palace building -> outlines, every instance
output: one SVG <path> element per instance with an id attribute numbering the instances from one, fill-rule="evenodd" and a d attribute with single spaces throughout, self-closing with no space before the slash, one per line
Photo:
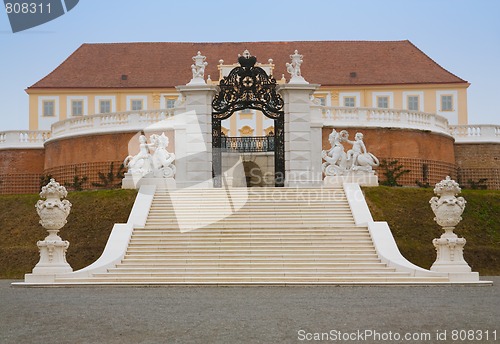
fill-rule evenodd
<path id="1" fill-rule="evenodd" d="M 132 43 L 84 44 L 45 77 L 26 89 L 29 96 L 29 130 L 0 133 L 0 193 L 37 192 L 41 176 L 52 176 L 62 183 L 71 181 L 74 176 L 89 177 L 84 188 L 92 188 L 92 183 L 99 182 L 98 173 L 107 173 L 114 164 L 115 171 L 132 148 L 128 146 L 145 128 L 163 120 L 174 122 L 186 96 L 181 86 L 188 84 L 192 76 L 191 64 L 199 51 L 205 58 L 204 83 L 212 89 L 206 96 L 213 97 L 221 79 L 237 66 L 238 55 L 246 50 L 257 57 L 257 65 L 276 80 L 279 93 L 286 94 L 290 76 L 286 66 L 295 50 L 302 56 L 301 74 L 311 87 L 308 111 L 315 116 L 317 129 L 305 141 L 320 140 L 323 149 L 329 149 L 328 136 L 333 130 L 347 130 L 353 138 L 357 131 L 363 132 L 366 145 L 381 160 L 396 161 L 410 171 L 398 181 L 405 186 L 433 184 L 450 174 L 465 186 L 480 184 L 492 189 L 500 189 L 500 125 L 474 125 L 468 123 L 467 104 L 467 90 L 470 84 L 438 64 L 409 41 L 299 41 L 295 42 L 180 43 Z M 257 109 L 245 108 L 220 122 L 224 143 L 241 156 L 246 165 L 261 169 L 263 173 L 273 170 L 272 149 L 256 149 L 276 134 L 275 122 Z M 164 130 L 170 141 L 169 149 L 175 153 L 186 144 L 176 123 Z M 285 138 L 286 164 L 290 166 L 293 156 Z M 383 171 L 378 167 L 379 180 L 384 180 Z M 269 186 L 274 182 L 264 182 L 253 186 Z M 284 136 L 291 134 L 285 123 Z M 320 156 L 306 159 L 322 161 Z"/>

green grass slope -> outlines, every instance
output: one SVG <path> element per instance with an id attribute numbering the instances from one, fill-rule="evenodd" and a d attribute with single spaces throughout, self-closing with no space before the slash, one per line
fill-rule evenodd
<path id="1" fill-rule="evenodd" d="M 434 195 L 432 189 L 375 187 L 377 188 L 362 188 L 375 221 L 387 221 L 403 256 L 413 263 L 427 269 L 432 265 L 436 258 L 436 252 L 431 240 L 438 237 L 444 232 L 433 219 L 434 215 L 430 207 L 429 201 Z M 455 232 L 458 236 L 466 238 L 467 242 L 464 248 L 464 257 L 473 270 L 483 275 L 500 275 L 500 190 L 463 190 L 461 194 L 467 201 L 466 207 L 462 216 L 463 220 L 457 225 Z"/>
<path id="2" fill-rule="evenodd" d="M 376 187 L 363 189 L 369 206 L 376 221 L 387 221 L 402 253 L 408 260 L 424 268 L 429 268 L 437 257 L 431 240 L 439 237 L 443 231 L 433 220 L 433 214 L 428 203 L 433 194 L 432 189 L 400 188 Z M 126 223 L 136 195 L 136 190 L 106 190 L 101 191 L 69 192 L 68 199 L 73 205 L 67 224 L 60 232 L 61 237 L 70 242 L 67 259 L 74 270 L 87 266 L 98 258 L 102 252 L 114 223 Z M 39 258 L 36 242 L 44 239 L 48 232 L 38 224 L 39 219 L 34 206 L 38 199 L 38 195 L 1 195 L 0 200 L 0 273 L 0 278 L 21 278 L 32 270 Z M 476 190 L 464 190 L 462 195 L 468 201 L 463 216 L 464 220 L 457 226 L 455 233 L 466 238 L 465 257 L 473 270 L 483 275 L 500 275 L 500 191 Z"/>
<path id="3" fill-rule="evenodd" d="M 67 254 L 67 260 L 74 270 L 85 267 L 97 259 L 102 252 L 112 229 L 114 223 L 126 223 L 137 192 L 133 190 L 103 190 L 101 191 L 69 192 L 67 199 L 72 203 L 72 208 L 66 224 L 59 233 L 63 240 L 68 240 L 70 244 Z M 39 218 L 34 207 L 40 196 L 32 194 L 28 195 L 0 195 L 0 254 L 0 278 L 23 278 L 24 274 L 30 272 L 39 260 L 39 253 L 36 242 L 45 238 L 48 233 L 39 223 Z"/>

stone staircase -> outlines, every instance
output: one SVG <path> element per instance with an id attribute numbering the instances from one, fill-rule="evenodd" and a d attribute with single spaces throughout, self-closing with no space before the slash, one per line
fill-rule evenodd
<path id="1" fill-rule="evenodd" d="M 445 277 L 415 277 L 406 272 L 399 272 L 383 263 L 376 252 L 367 227 L 356 226 L 343 189 L 240 188 L 236 189 L 188 189 L 169 192 L 160 189 L 156 191 L 145 227 L 134 229 L 126 254 L 121 262 L 106 272 L 94 273 L 89 278 L 73 279 L 58 278 L 55 282 L 62 283 L 157 284 L 267 285 L 322 284 L 409 284 L 449 282 Z"/>

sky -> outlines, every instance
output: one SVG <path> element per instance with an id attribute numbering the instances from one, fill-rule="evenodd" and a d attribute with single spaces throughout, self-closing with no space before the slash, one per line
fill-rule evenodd
<path id="1" fill-rule="evenodd" d="M 468 104 L 469 124 L 500 124 L 500 66 L 500 0 L 326 0 L 290 1 L 272 0 L 237 1 L 199 0 L 182 1 L 146 0 L 80 0 L 77 6 L 59 18 L 37 27 L 13 34 L 4 7 L 0 9 L 0 131 L 28 129 L 28 97 L 24 90 L 51 72 L 83 43 L 118 42 L 211 42 L 256 41 L 336 40 L 409 40 L 446 69 L 471 83 L 468 92 Z M 186 61 L 187 69 L 192 61 Z"/>

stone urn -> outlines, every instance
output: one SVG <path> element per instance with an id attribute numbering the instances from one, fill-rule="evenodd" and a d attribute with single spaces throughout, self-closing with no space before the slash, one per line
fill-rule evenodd
<path id="1" fill-rule="evenodd" d="M 38 241 L 37 245 L 40 251 L 40 260 L 35 267 L 31 275 L 26 275 L 26 281 L 33 280 L 33 276 L 43 275 L 44 276 L 70 272 L 73 270 L 66 260 L 66 252 L 69 246 L 69 242 L 61 239 L 58 234 L 59 230 L 67 223 L 66 219 L 70 212 L 71 204 L 68 200 L 61 200 L 67 196 L 66 188 L 51 178 L 49 183 L 43 187 L 40 193 L 40 197 L 46 200 L 39 200 L 35 206 L 37 212 L 40 217 L 39 223 L 50 233 L 43 241 Z M 34 280 L 40 281 L 40 278 Z"/>
<path id="2" fill-rule="evenodd" d="M 67 196 L 67 190 L 53 179 L 51 179 L 49 183 L 43 187 L 40 193 L 40 198 L 45 198 L 45 200 L 39 200 L 35 206 L 40 219 L 39 223 L 52 234 L 53 233 L 56 235 L 63 226 L 67 223 L 66 219 L 70 212 L 71 204 L 68 200 L 61 200 Z"/>
<path id="3" fill-rule="evenodd" d="M 446 179 L 436 184 L 434 192 L 438 197 L 432 197 L 430 201 L 431 207 L 435 215 L 434 219 L 438 224 L 444 228 L 452 227 L 453 228 L 462 220 L 461 216 L 465 208 L 466 200 L 462 197 L 456 197 L 461 191 L 459 184 L 447 176 Z"/>
<path id="4" fill-rule="evenodd" d="M 465 261 L 463 257 L 463 248 L 466 244 L 466 240 L 457 236 L 454 232 L 455 226 L 462 220 L 461 216 L 465 208 L 466 200 L 462 197 L 456 197 L 461 191 L 460 185 L 448 176 L 445 179 L 435 185 L 434 192 L 438 197 L 432 197 L 429 202 L 435 215 L 434 220 L 441 226 L 445 232 L 440 237 L 432 240 L 437 252 L 437 259 L 430 269 L 433 271 L 454 273 L 452 272 L 470 272 L 471 268 Z"/>

